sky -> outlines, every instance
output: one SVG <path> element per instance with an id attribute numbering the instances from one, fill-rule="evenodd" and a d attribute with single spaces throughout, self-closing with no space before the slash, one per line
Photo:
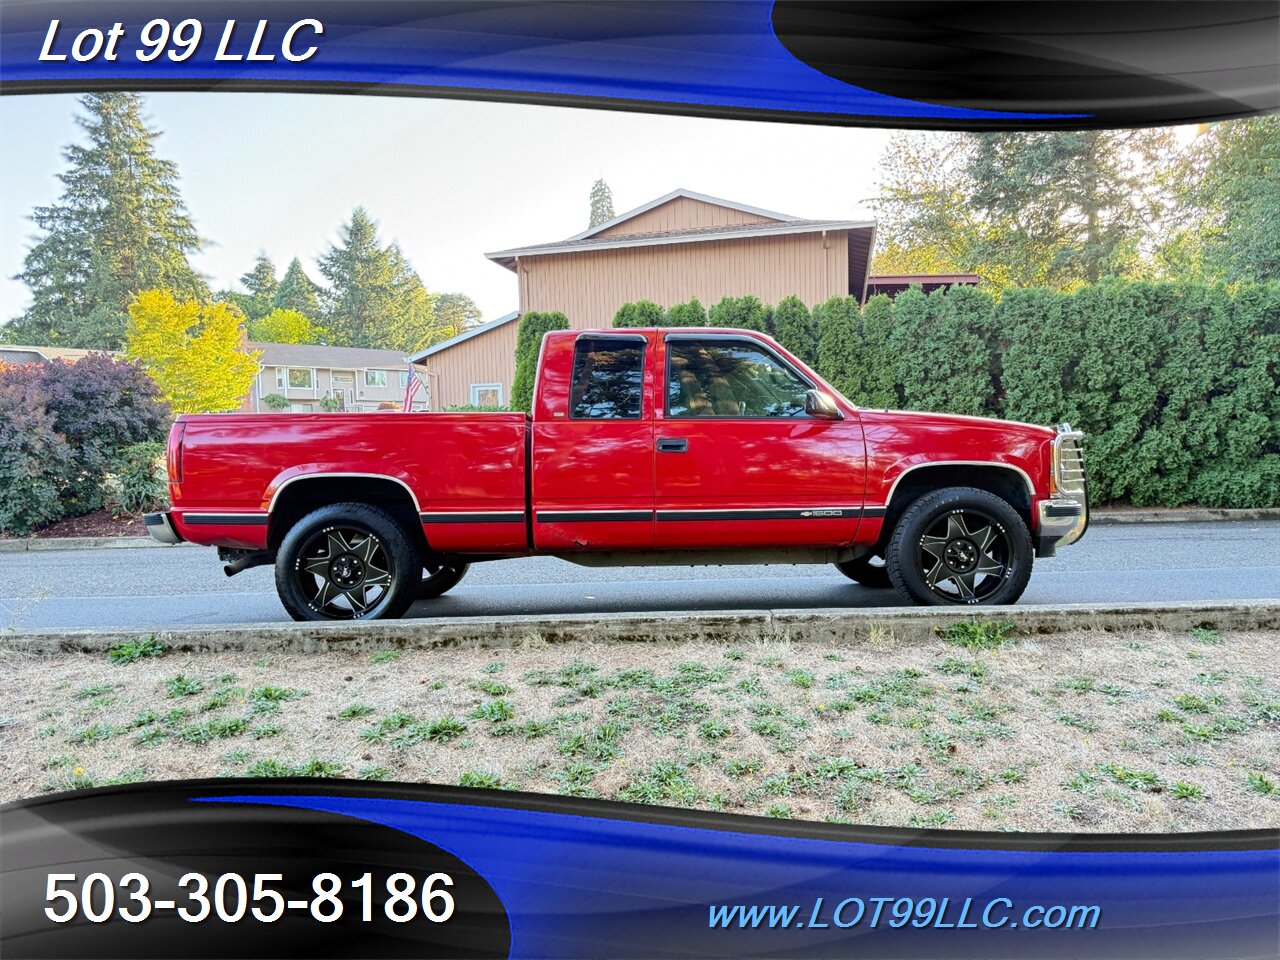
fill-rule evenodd
<path id="1" fill-rule="evenodd" d="M 177 163 L 182 194 L 207 247 L 191 260 L 215 290 L 234 288 L 261 251 L 275 262 L 279 275 L 295 255 L 317 282 L 316 260 L 338 239 L 338 227 L 361 204 L 378 224 L 382 242 L 398 241 L 430 292 L 465 292 L 491 320 L 517 308 L 516 275 L 484 258 L 486 252 L 568 238 L 588 227 L 590 185 L 599 177 L 608 181 L 619 214 L 680 187 L 810 219 L 872 219 L 866 201 L 876 193 L 877 167 L 891 135 L 889 131 L 663 116 L 555 107 L 391 97 L 207 92 L 147 94 L 145 100 L 150 127 L 161 131 L 156 153 Z M 24 95 L 0 97 L 0 322 L 18 316 L 30 301 L 26 286 L 13 278 L 39 233 L 30 219 L 33 208 L 59 198 L 64 146 L 82 139 L 74 118 L 80 107 L 73 95 Z"/>

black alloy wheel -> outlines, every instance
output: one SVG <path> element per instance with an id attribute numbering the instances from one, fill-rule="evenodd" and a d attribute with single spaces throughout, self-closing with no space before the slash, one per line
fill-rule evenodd
<path id="1" fill-rule="evenodd" d="M 446 561 L 438 559 L 430 559 L 424 563 L 423 576 L 417 594 L 417 599 L 422 600 L 431 599 L 441 596 L 458 583 L 466 575 L 470 564 L 453 561 Z"/>
<path id="2" fill-rule="evenodd" d="M 949 488 L 925 495 L 910 506 L 896 526 L 889 550 L 889 575 L 898 590 L 916 603 L 932 605 L 993 605 L 1014 603 L 1023 592 L 1030 577 L 1033 556 L 1030 536 L 1022 519 L 1009 503 L 992 494 L 975 488 Z"/>
<path id="3" fill-rule="evenodd" d="M 295 620 L 319 620 L 389 619 L 401 616 L 416 597 L 422 563 L 397 522 L 388 513 L 367 504 L 335 504 L 313 512 L 289 530 L 277 555 L 276 582 L 281 601 Z"/>

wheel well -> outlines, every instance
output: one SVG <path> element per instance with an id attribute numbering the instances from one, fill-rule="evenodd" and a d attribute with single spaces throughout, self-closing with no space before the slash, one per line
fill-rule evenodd
<path id="1" fill-rule="evenodd" d="M 291 527 L 312 511 L 331 504 L 352 502 L 369 504 L 383 509 L 399 522 L 412 542 L 425 554 L 427 545 L 419 513 L 412 497 L 406 488 L 397 482 L 386 478 L 355 476 L 319 476 L 302 478 L 288 483 L 278 494 L 272 508 L 268 530 L 268 548 L 276 550 Z"/>
<path id="2" fill-rule="evenodd" d="M 931 491 L 949 487 L 971 487 L 987 491 L 1009 503 L 1022 518 L 1028 529 L 1032 530 L 1031 496 L 1024 477 L 1013 468 L 998 466 L 947 464 L 937 464 L 915 468 L 902 477 L 893 491 L 882 530 L 879 547 L 886 545 L 898 520 L 913 501 Z"/>

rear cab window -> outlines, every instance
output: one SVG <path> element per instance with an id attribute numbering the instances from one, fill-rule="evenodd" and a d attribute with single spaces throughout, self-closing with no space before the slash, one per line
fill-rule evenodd
<path id="1" fill-rule="evenodd" d="M 647 338 L 635 336 L 582 336 L 575 342 L 569 406 L 570 418 L 575 420 L 606 419 L 639 420 L 642 415 L 644 369 Z"/>

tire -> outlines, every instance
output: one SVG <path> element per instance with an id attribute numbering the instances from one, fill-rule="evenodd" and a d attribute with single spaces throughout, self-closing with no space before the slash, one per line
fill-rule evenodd
<path id="1" fill-rule="evenodd" d="M 853 560 L 834 563 L 835 568 L 851 580 L 871 589 L 889 589 L 892 585 L 884 559 L 877 556 L 868 556 Z"/>
<path id="2" fill-rule="evenodd" d="M 1015 603 L 1027 586 L 1034 561 L 1030 535 L 1023 520 L 1008 502 L 986 491 L 968 487 L 952 487 L 928 493 L 911 504 L 896 525 L 886 555 L 889 578 L 901 595 L 919 605 L 1003 605 Z"/>
<path id="3" fill-rule="evenodd" d="M 464 563 L 427 560 L 424 566 L 423 576 L 416 594 L 416 599 L 424 600 L 437 598 L 451 589 L 466 575 L 470 564 Z"/>
<path id="4" fill-rule="evenodd" d="M 397 521 L 381 509 L 362 503 L 341 503 L 324 507 L 309 514 L 288 531 L 277 553 L 275 576 L 278 594 L 287 612 L 296 620 L 353 620 L 394 619 L 403 615 L 416 598 L 424 567 L 421 557 Z"/>

